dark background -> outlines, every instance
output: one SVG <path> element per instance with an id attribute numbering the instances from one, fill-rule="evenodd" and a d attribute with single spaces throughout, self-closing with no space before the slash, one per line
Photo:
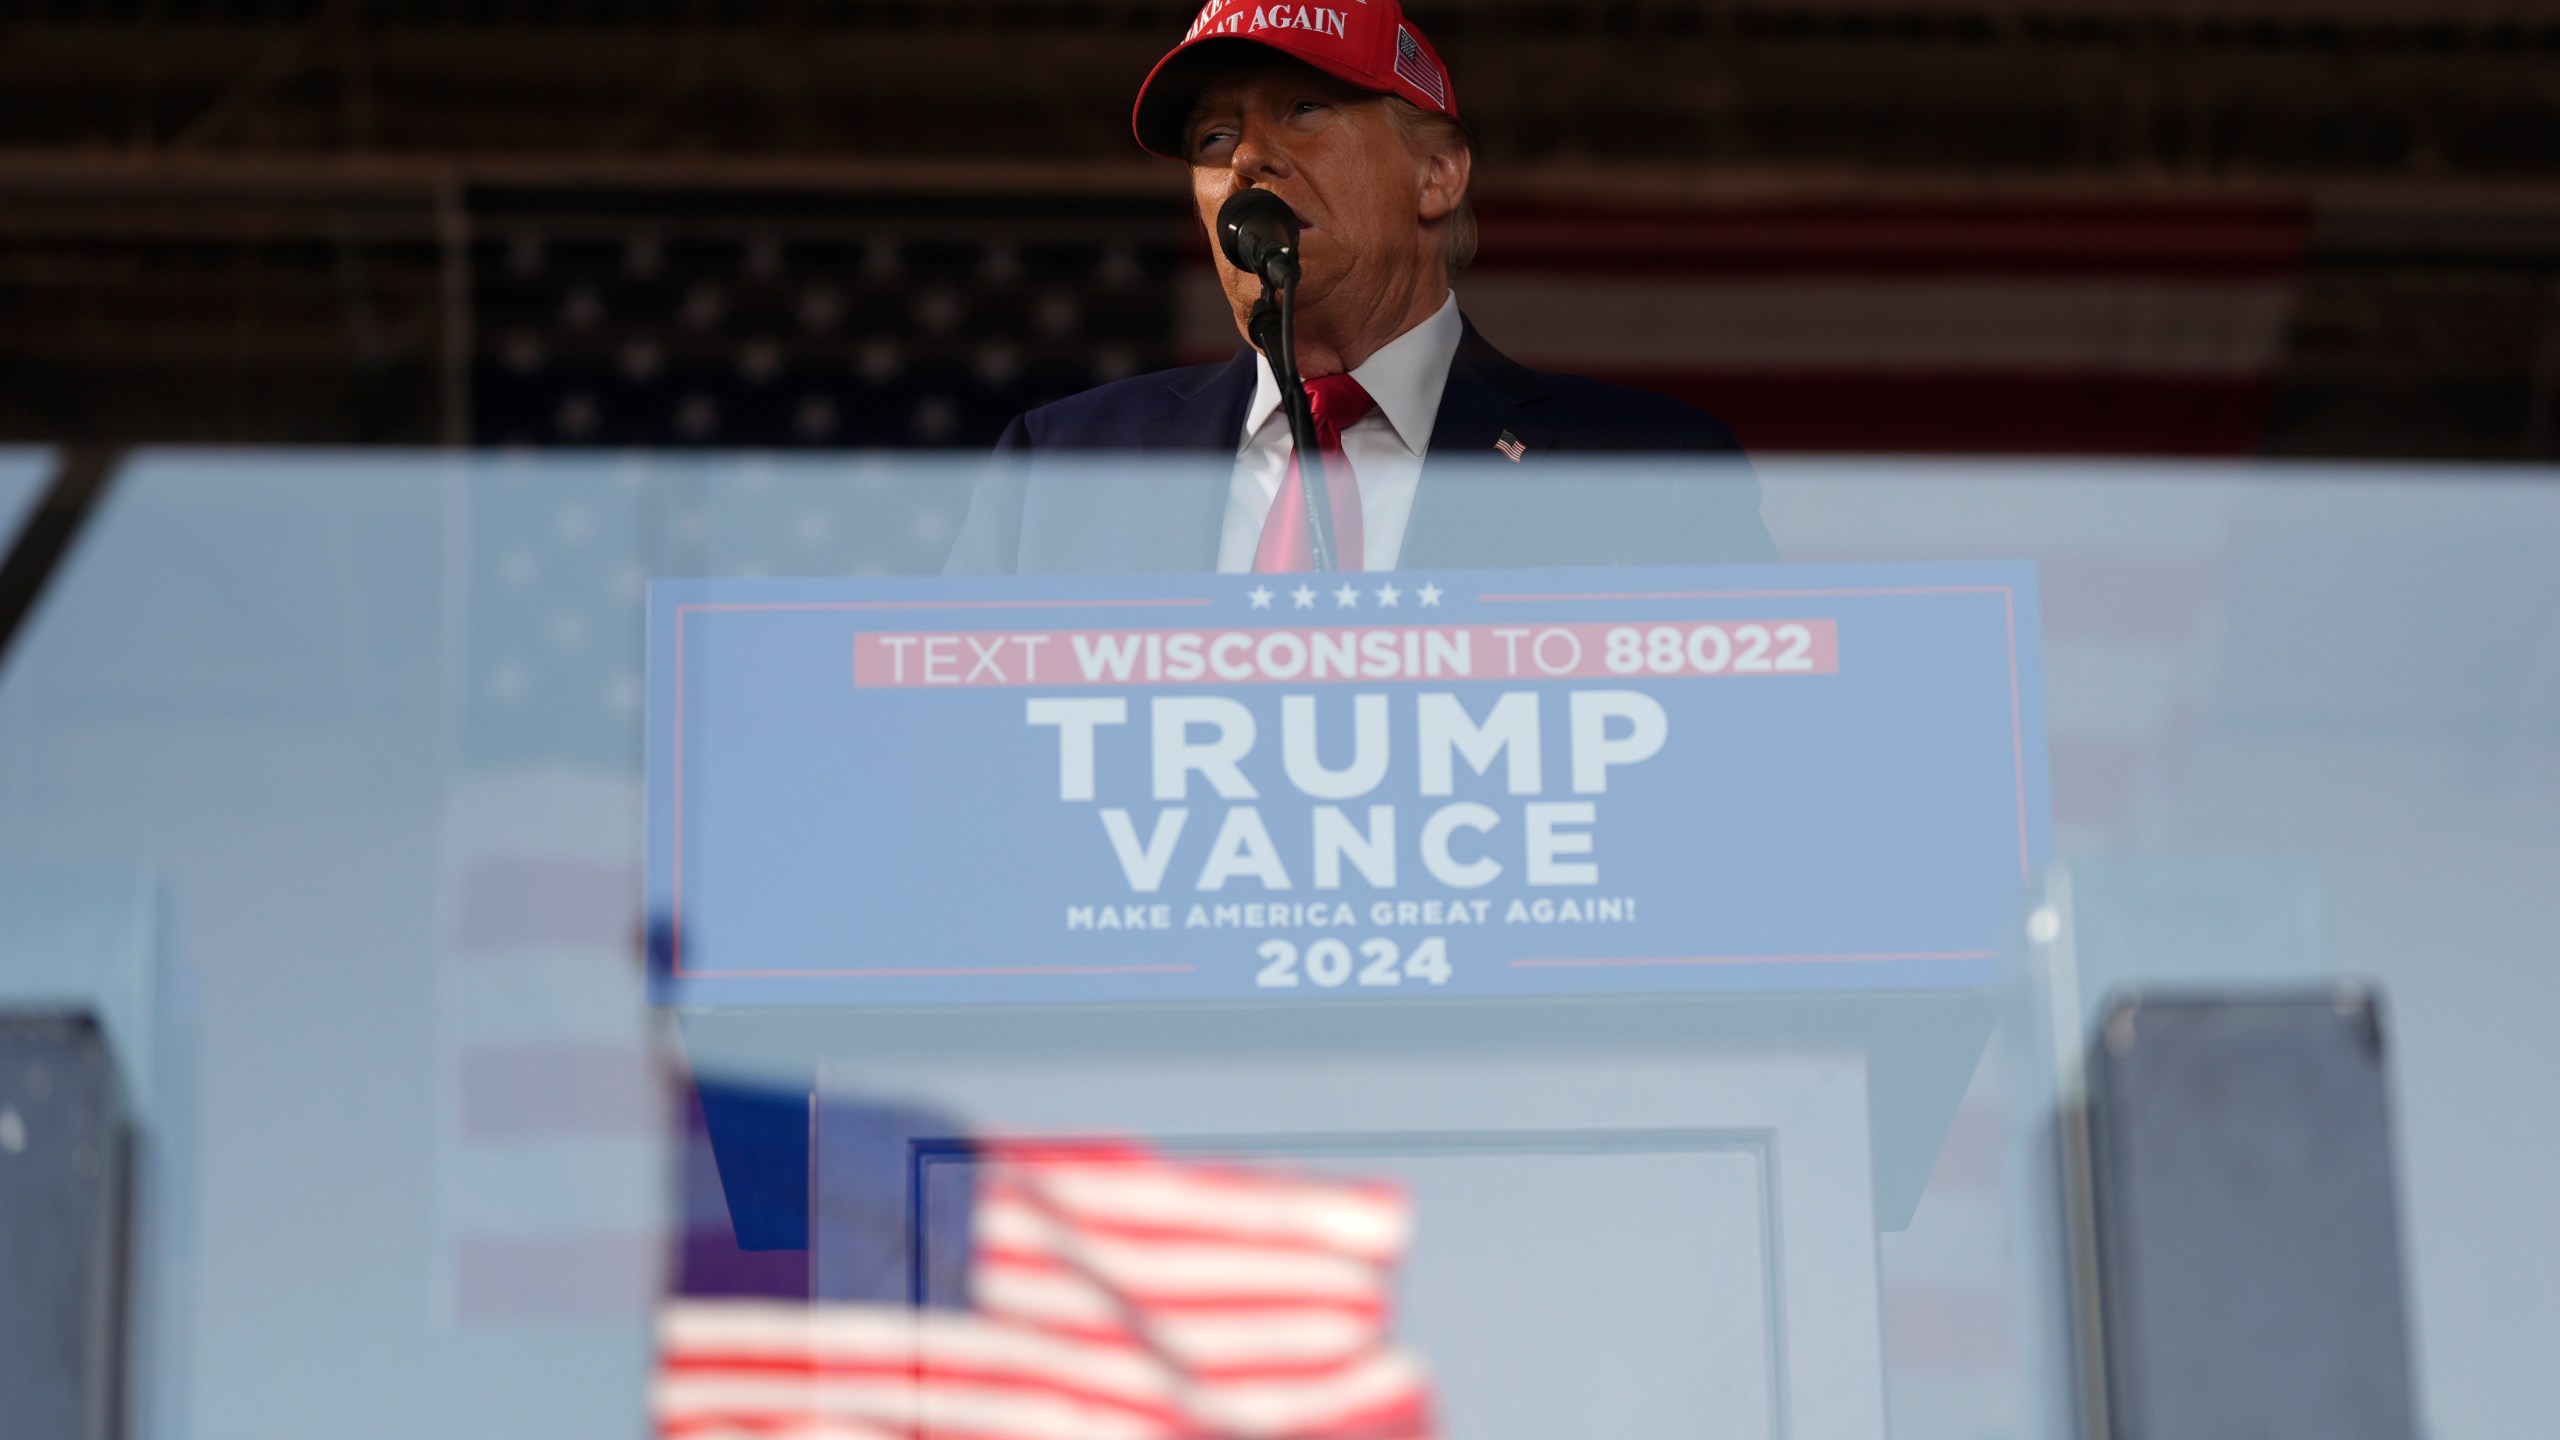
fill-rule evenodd
<path id="1" fill-rule="evenodd" d="M 1138 78 L 1187 25 L 1191 4 L 1020 1 L 0 0 L 0 438 L 92 442 L 875 446 L 983 444 L 1022 405 L 1204 352 L 1180 296 L 1203 256 L 1176 168 L 1135 151 L 1125 119 Z M 1589 363 L 1606 330 L 1563 339 L 1518 321 L 1491 338 L 1536 364 L 1552 354 L 1702 400 L 1762 449 L 2032 450 L 2514 459 L 2560 456 L 2560 4 L 2446 0 L 1936 0 L 1664 4 L 1477 1 L 1411 7 L 1448 59 L 1478 139 L 1487 275 L 1643 275 L 1846 300 L 1779 312 L 1762 339 L 1662 373 Z M 2051 361 L 1983 363 L 2044 312 L 2003 301 L 2054 282 L 2176 294 L 2179 334 L 2273 326 L 2200 382 L 2138 318 L 2100 323 Z M 1875 287 L 1923 292 L 1953 276 L 1994 297 L 1919 326 L 1967 339 L 1914 358 L 1864 322 Z M 1794 342 L 1818 330 L 1825 359 L 1807 368 Z"/>

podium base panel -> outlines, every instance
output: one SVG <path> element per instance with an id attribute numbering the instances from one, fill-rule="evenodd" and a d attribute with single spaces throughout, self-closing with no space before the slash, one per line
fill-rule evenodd
<path id="1" fill-rule="evenodd" d="M 1397 1282 L 1395 1336 L 1429 1364 L 1445 1433 L 1505 1440 L 1574 1431 L 1631 1440 L 1710 1434 L 1800 1440 L 1874 1440 L 1884 1432 L 1867 1060 L 1845 1046 L 1689 1056 L 1238 1060 L 1088 1059 L 1070 1066 L 986 1057 L 921 1062 L 916 1055 L 821 1057 L 812 1163 L 811 1266 L 817 1296 L 875 1293 L 883 1252 L 880 1206 L 849 1226 L 830 1196 L 881 1193 L 882 1167 L 901 1166 L 908 1202 L 888 1217 L 922 1302 L 967 1303 L 951 1273 L 948 1197 L 970 1187 L 979 1137 L 1143 1143 L 1152 1151 L 1399 1182 L 1411 1199 L 1416 1230 Z M 840 1134 L 829 1113 L 879 1113 L 951 1116 L 952 1134 Z"/>

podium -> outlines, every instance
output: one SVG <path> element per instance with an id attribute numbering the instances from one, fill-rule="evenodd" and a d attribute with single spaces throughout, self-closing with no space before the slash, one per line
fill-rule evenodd
<path id="1" fill-rule="evenodd" d="M 1447 621 L 1367 614 L 1380 668 L 1297 705 L 1323 640 L 1229 576 L 988 591 L 912 585 L 665 584 L 652 591 L 651 888 L 658 998 L 675 1009 L 688 1063 L 712 1090 L 765 1100 L 704 1107 L 739 1242 L 807 1252 L 813 1302 L 973 1311 L 971 1224 L 1011 1146 L 1134 1147 L 1177 1162 L 1393 1187 L 1412 1215 L 1389 1297 L 1394 1338 L 1428 1366 L 1438 1434 L 1474 1437 L 1720 1435 L 1862 1440 L 1886 1433 L 1877 1236 L 1907 1223 L 1997 1019 L 2002 936 L 2045 845 L 2030 576 L 2010 567 L 1916 567 L 1424 578 L 1456 611 Z M 1801 667 L 1728 681 L 1733 656 L 1794 631 Z M 1512 631 L 1512 669 L 1429 674 L 1433 624 L 1448 655 L 1488 668 Z M 1185 648 L 1235 669 L 1183 692 Z M 1035 669 L 1041 655 L 1081 657 L 1087 670 Z M 1174 611 L 1115 623 L 1117 605 Z"/>

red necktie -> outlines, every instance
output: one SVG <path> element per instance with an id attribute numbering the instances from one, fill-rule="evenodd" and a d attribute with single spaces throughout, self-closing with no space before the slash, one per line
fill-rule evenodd
<path id="1" fill-rule="evenodd" d="M 1331 503 L 1336 569 L 1360 571 L 1364 563 L 1362 511 L 1358 485 L 1344 451 L 1341 433 L 1375 410 L 1375 401 L 1358 382 L 1345 373 L 1305 381 Z M 1313 569 L 1312 543 L 1299 460 L 1293 453 L 1284 482 L 1265 517 L 1253 567 L 1256 572 L 1303 572 Z"/>

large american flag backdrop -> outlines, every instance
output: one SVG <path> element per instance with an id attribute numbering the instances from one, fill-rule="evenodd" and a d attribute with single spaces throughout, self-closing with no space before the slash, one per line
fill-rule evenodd
<path id="1" fill-rule="evenodd" d="M 2299 207 L 2251 203 L 1788 202 L 1693 204 L 1494 198 L 1482 204 L 1483 250 L 1459 298 L 1492 342 L 1534 367 L 1600 376 L 1680 396 L 1722 415 L 1755 450 L 1923 453 L 2247 454 L 2258 447 L 2284 356 L 2309 214 Z M 495 445 L 786 447 L 983 447 L 1020 410 L 1129 373 L 1232 354 L 1239 343 L 1194 223 L 1168 178 L 1162 193 L 805 198 L 484 193 L 473 206 L 470 434 Z"/>

